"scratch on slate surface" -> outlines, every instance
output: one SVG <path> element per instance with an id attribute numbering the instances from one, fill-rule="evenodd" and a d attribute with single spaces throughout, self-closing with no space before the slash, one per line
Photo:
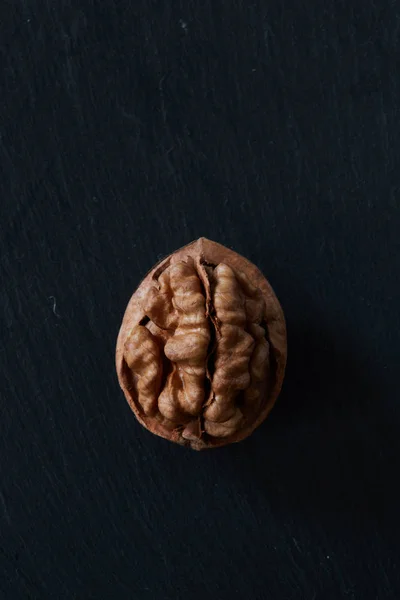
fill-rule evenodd
<path id="1" fill-rule="evenodd" d="M 49 296 L 49 299 L 53 301 L 53 306 L 52 308 L 54 315 L 58 317 L 59 318 L 61 318 L 61 315 L 57 312 L 56 307 L 57 306 L 56 299 L 54 296 Z"/>

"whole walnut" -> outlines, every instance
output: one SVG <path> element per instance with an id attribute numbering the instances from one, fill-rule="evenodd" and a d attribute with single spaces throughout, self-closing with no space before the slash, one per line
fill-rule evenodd
<path id="1" fill-rule="evenodd" d="M 215 242 L 200 238 L 161 261 L 147 275 L 131 298 L 126 310 L 117 340 L 116 363 L 119 382 L 129 404 L 140 423 L 152 432 L 162 437 L 197 450 L 216 447 L 243 440 L 265 419 L 275 402 L 282 384 L 286 362 L 286 330 L 283 312 L 272 288 L 256 266 L 238 254 Z"/>

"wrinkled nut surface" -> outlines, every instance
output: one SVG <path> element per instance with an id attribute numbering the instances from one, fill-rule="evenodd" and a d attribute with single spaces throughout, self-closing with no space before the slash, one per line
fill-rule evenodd
<path id="1" fill-rule="evenodd" d="M 152 432 L 162 437 L 197 450 L 216 447 L 243 440 L 266 418 L 280 391 L 286 363 L 286 330 L 283 312 L 272 288 L 256 266 L 243 257 L 221 245 L 201 238 L 165 258 L 149 272 L 132 297 L 127 307 L 117 341 L 116 364 L 119 382 L 129 404 L 140 423 Z"/>

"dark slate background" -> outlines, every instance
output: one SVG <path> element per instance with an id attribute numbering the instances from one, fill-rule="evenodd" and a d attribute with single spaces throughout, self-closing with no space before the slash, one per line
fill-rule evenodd
<path id="1" fill-rule="evenodd" d="M 399 358 L 400 252 L 400 5 L 399 1 L 197 0 L 80 1 L 7 0 L 1 4 L 0 183 L 1 188 L 0 485 L 0 599 L 156 600 L 197 599 L 279 600 L 398 599 L 400 595 L 399 508 L 400 439 Z M 141 278 L 159 258 L 203 235 L 224 244 L 253 260 L 269 278 L 286 312 L 289 338 L 289 363 L 282 395 L 270 418 L 250 439 L 234 446 L 204 453 L 191 452 L 150 435 L 136 422 L 118 386 L 114 368 L 114 346 L 125 306 Z"/>

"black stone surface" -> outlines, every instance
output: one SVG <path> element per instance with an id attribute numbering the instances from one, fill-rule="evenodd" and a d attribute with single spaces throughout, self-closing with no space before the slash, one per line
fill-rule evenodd
<path id="1" fill-rule="evenodd" d="M 400 247 L 400 4 L 395 1 L 182 1 L 4 1 L 0 10 L 0 308 L 0 599 L 269 600 L 399 599 L 400 595 L 399 507 L 400 437 L 399 359 Z M 158 259 L 201 235 L 225 244 L 257 263 L 273 285 L 287 316 L 289 356 L 287 374 L 281 397 L 267 422 L 248 441 L 223 449 L 197 454 L 156 438 L 139 426 L 119 389 L 114 369 L 114 345 L 125 307 L 139 281 Z"/>

